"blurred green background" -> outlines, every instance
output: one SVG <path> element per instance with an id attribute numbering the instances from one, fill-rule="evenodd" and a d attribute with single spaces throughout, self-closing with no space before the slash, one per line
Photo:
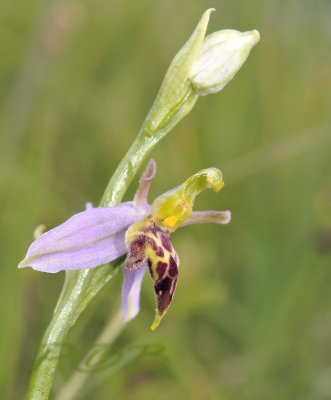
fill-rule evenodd
<path id="1" fill-rule="evenodd" d="M 208 31 L 229 28 L 241 30 L 258 29 L 262 38 L 234 80 L 219 94 L 200 98 L 192 113 L 171 132 L 152 153 L 158 164 L 157 178 L 152 185 L 151 198 L 175 186 L 200 169 L 214 166 L 223 170 L 226 187 L 219 193 L 205 192 L 196 202 L 196 209 L 230 209 L 234 217 L 228 226 L 196 226 L 182 229 L 172 237 L 181 260 L 180 277 L 173 303 L 159 329 L 151 333 L 150 326 L 154 316 L 154 298 L 150 277 L 144 279 L 140 315 L 128 325 L 116 344 L 125 352 L 131 346 L 155 346 L 162 350 L 162 356 L 150 354 L 139 360 L 117 363 L 116 367 L 93 373 L 76 399 L 123 399 L 326 400 L 331 398 L 331 128 L 331 2 L 326 0 L 238 0 L 234 1 L 170 0 L 111 1 L 101 0 L 16 1 L 2 0 L 0 7 L 0 224 L 0 297 L 0 396 L 4 399 L 22 399 L 39 343 L 52 314 L 63 280 L 63 273 L 52 275 L 16 268 L 31 241 L 34 228 L 42 222 L 51 228 L 82 209 L 87 201 L 97 204 L 111 174 L 134 138 L 151 105 L 171 59 L 188 37 L 205 9 L 212 6 L 218 10 L 212 16 Z M 78 358 L 93 342 L 108 316 L 117 309 L 122 277 L 120 271 L 87 308 L 68 337 L 68 343 L 75 346 Z M 54 383 L 53 398 L 76 368 L 72 358 L 63 358 Z M 125 199 L 130 199 L 136 187 L 136 179 Z"/>

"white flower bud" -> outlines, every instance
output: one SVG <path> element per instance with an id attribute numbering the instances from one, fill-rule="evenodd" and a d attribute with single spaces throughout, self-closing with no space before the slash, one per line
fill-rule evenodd
<path id="1" fill-rule="evenodd" d="M 189 76 L 194 89 L 198 95 L 205 95 L 219 91 L 229 82 L 244 63 L 250 51 L 259 40 L 260 36 L 258 30 L 249 31 L 242 33 L 235 30 L 221 30 L 206 36 L 198 55 L 191 68 Z"/>

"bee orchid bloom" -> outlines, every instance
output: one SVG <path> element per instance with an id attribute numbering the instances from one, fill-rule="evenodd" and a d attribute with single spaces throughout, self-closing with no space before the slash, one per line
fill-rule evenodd
<path id="1" fill-rule="evenodd" d="M 194 201 L 197 195 L 206 188 L 211 188 L 217 192 L 224 186 L 221 171 L 215 168 L 202 170 L 185 181 L 182 185 L 167 192 L 157 198 L 149 206 L 147 199 L 151 181 L 155 175 L 156 165 L 155 160 L 150 160 L 141 178 L 137 192 L 132 202 L 125 202 L 113 207 L 105 207 L 89 208 L 73 216 L 62 224 L 43 234 L 31 244 L 23 261 L 19 264 L 19 268 L 28 267 L 44 272 L 54 273 L 64 270 L 74 270 L 92 268 L 111 262 L 127 253 L 124 268 L 124 280 L 122 290 L 122 311 L 126 322 L 135 317 L 139 313 L 140 293 L 142 281 L 147 267 L 153 280 L 157 303 L 156 317 L 151 329 L 156 329 L 170 304 L 177 284 L 179 260 L 170 240 L 170 236 L 177 228 L 192 224 L 210 222 L 226 225 L 230 220 L 232 214 L 228 211 L 212 211 L 192 212 Z"/>

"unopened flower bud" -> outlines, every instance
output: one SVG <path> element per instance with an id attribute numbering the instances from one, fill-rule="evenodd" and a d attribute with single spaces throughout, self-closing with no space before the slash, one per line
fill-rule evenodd
<path id="1" fill-rule="evenodd" d="M 195 91 L 199 95 L 205 95 L 220 91 L 234 76 L 244 63 L 250 51 L 259 40 L 260 36 L 258 31 L 254 30 L 241 33 L 235 30 L 220 30 L 205 37 L 204 41 L 199 53 L 190 70 L 190 79 Z"/>

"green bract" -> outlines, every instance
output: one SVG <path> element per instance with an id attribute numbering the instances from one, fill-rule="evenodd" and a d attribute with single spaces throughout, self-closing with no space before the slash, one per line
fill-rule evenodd
<path id="1" fill-rule="evenodd" d="M 156 99 L 148 115 L 144 124 L 144 130 L 151 135 L 161 128 L 181 109 L 185 116 L 192 108 L 198 96 L 195 93 L 188 78 L 190 73 L 191 68 L 194 62 L 197 57 L 203 42 L 211 13 L 215 9 L 208 9 L 201 18 L 196 28 L 189 39 L 173 59 L 166 74 Z"/>

